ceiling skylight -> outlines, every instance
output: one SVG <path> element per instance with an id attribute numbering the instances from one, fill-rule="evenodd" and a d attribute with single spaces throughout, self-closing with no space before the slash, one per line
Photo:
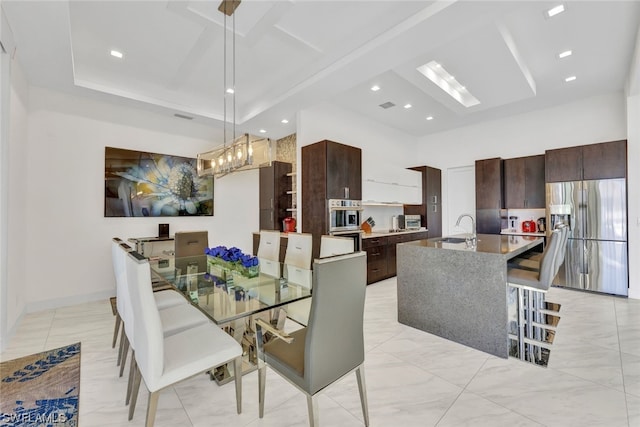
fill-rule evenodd
<path id="1" fill-rule="evenodd" d="M 440 64 L 435 61 L 432 61 L 417 68 L 417 70 L 461 104 L 468 108 L 480 104 L 480 101 L 476 98 L 448 72 Z"/>

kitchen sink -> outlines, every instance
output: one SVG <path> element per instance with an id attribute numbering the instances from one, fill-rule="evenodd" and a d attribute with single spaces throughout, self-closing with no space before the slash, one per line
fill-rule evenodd
<path id="1" fill-rule="evenodd" d="M 465 238 L 447 237 L 436 240 L 438 241 L 446 243 L 465 243 Z"/>

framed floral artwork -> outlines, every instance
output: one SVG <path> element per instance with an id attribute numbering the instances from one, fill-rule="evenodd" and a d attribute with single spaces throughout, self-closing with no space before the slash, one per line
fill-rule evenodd
<path id="1" fill-rule="evenodd" d="M 199 177 L 196 170 L 196 159 L 108 147 L 105 147 L 105 192 L 104 217 L 152 217 L 175 216 L 213 216 L 213 209 L 214 177 Z"/>

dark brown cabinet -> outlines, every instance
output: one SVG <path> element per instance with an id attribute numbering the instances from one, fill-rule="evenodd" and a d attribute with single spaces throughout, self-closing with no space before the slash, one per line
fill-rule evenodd
<path id="1" fill-rule="evenodd" d="M 626 178 L 627 152 L 627 140 L 616 141 L 582 146 L 583 176 L 584 180 Z"/>
<path id="2" fill-rule="evenodd" d="M 421 215 L 422 221 L 421 226 L 428 228 L 428 238 L 442 236 L 442 209 L 441 174 L 441 169 L 426 166 L 408 168 L 422 173 L 422 205 L 404 205 L 404 214 Z"/>
<path id="3" fill-rule="evenodd" d="M 291 173 L 292 169 L 291 163 L 274 161 L 271 166 L 260 168 L 259 173 L 259 207 L 260 209 L 259 222 L 260 229 L 269 229 L 282 230 L 282 222 L 285 217 L 289 216 L 287 210 L 290 206 L 291 198 L 287 191 L 291 191 L 291 179 L 287 174 Z"/>
<path id="4" fill-rule="evenodd" d="M 374 238 L 363 239 L 363 249 L 367 254 L 367 284 L 379 281 L 388 277 L 387 260 L 387 237 L 378 237 Z"/>
<path id="5" fill-rule="evenodd" d="M 616 141 L 558 149 L 547 150 L 545 154 L 546 168 L 546 182 L 555 182 L 602 179 L 619 178 L 626 178 L 627 150 L 627 140 Z"/>
<path id="6" fill-rule="evenodd" d="M 504 180 L 505 208 L 519 208 L 523 209 L 528 208 L 545 208 L 545 155 L 532 156 L 509 159 L 504 160 Z"/>
<path id="7" fill-rule="evenodd" d="M 503 160 L 499 158 L 488 159 L 475 161 L 476 208 L 476 233 L 493 234 L 499 234 L 501 230 L 501 211 L 504 207 L 503 190 Z"/>
<path id="8" fill-rule="evenodd" d="M 313 234 L 313 256 L 317 257 L 319 252 L 320 235 L 328 233 L 329 229 L 326 199 L 346 199 L 361 200 L 362 196 L 361 157 L 361 149 L 331 141 L 324 140 L 301 148 L 302 209 L 304 213 L 302 219 L 302 232 Z"/>
<path id="9" fill-rule="evenodd" d="M 428 232 L 416 232 L 414 233 L 402 233 L 388 236 L 367 238 L 363 239 L 363 248 L 367 253 L 367 284 L 373 283 L 397 275 L 397 258 L 396 256 L 397 244 L 417 240 L 428 239 Z"/>

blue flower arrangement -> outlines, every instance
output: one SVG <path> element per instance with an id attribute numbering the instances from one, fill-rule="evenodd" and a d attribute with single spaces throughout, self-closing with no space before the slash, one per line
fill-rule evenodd
<path id="1" fill-rule="evenodd" d="M 216 247 L 205 249 L 205 253 L 212 262 L 219 263 L 225 268 L 237 271 L 241 274 L 248 277 L 255 277 L 259 272 L 259 258 L 243 253 L 239 248 L 235 247 L 228 248 L 225 246 L 218 246 Z"/>

